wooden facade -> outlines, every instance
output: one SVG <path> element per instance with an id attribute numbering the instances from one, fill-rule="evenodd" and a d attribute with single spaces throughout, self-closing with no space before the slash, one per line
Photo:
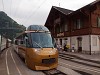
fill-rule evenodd
<path id="1" fill-rule="evenodd" d="M 98 38 L 99 37 L 100 37 L 100 0 L 97 0 L 93 2 L 88 5 L 85 6 L 75 11 L 70 10 L 66 9 L 65 9 L 58 7 L 53 6 L 48 17 L 46 22 L 45 25 L 51 32 L 53 34 L 51 35 L 55 37 L 53 38 L 57 38 L 61 39 L 62 38 L 63 40 L 67 38 L 68 39 L 69 37 L 69 42 L 68 44 L 70 45 L 70 49 L 74 47 L 71 46 L 74 46 L 78 52 L 79 48 L 82 50 L 79 50 L 84 52 L 85 51 L 90 53 L 91 55 L 92 51 L 96 52 L 95 51 L 99 52 L 98 51 L 100 52 L 100 47 L 99 49 L 100 43 L 99 41 L 99 43 L 97 42 L 98 45 L 97 46 L 96 44 L 97 48 L 95 47 L 96 50 L 92 50 L 92 48 L 95 42 L 98 40 L 100 41 Z M 86 49 L 84 47 L 86 47 L 82 45 L 86 43 L 83 41 L 86 37 L 87 38 L 88 44 L 89 47 L 88 48 L 87 46 L 88 50 L 84 50 Z M 95 38 L 97 38 L 97 40 L 95 41 L 92 40 Z M 80 46 L 80 42 L 83 47 L 79 47 Z M 84 39 L 80 41 L 79 38 Z M 63 46 L 65 42 L 63 42 L 62 46 L 63 48 Z M 75 44 L 73 44 L 73 41 L 75 41 Z M 76 40 L 71 39 L 73 38 Z"/>

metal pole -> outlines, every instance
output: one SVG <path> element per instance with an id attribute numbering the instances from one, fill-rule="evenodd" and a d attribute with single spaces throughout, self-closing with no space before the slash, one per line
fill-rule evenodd
<path id="1" fill-rule="evenodd" d="M 92 28 L 91 23 L 91 8 L 90 10 L 89 13 L 90 11 L 89 20 L 89 24 L 90 22 L 89 29 L 89 37 L 90 49 L 90 56 L 91 54 L 91 31 L 92 33 L 91 26 Z"/>
<path id="2" fill-rule="evenodd" d="M 89 39 L 90 47 L 90 56 L 91 54 L 91 35 L 89 35 Z"/>

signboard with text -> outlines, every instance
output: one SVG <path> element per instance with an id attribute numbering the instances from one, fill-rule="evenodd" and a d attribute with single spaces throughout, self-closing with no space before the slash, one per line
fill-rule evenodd
<path id="1" fill-rule="evenodd" d="M 64 33 L 61 33 L 57 34 L 57 38 L 58 37 L 64 36 Z"/>

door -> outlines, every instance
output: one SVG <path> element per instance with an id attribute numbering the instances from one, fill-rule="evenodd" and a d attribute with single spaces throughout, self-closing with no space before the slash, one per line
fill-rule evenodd
<path id="1" fill-rule="evenodd" d="M 78 37 L 77 39 L 78 45 L 78 52 L 82 52 L 82 37 Z"/>

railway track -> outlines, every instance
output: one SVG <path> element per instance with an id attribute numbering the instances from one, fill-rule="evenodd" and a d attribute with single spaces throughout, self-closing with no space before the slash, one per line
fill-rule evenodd
<path id="1" fill-rule="evenodd" d="M 45 71 L 41 71 L 46 75 L 70 75 L 68 74 L 64 74 L 66 73 L 59 71 L 61 70 L 53 69 L 51 70 Z M 86 72 L 73 69 L 72 70 L 76 72 L 77 72 L 78 75 L 93 75 Z M 74 75 L 74 74 L 73 73 L 73 75 Z"/>
<path id="2" fill-rule="evenodd" d="M 59 58 L 73 62 L 84 65 L 97 68 L 100 68 L 99 63 L 100 62 L 96 62 L 92 60 L 93 61 L 89 60 L 91 61 L 87 60 L 84 59 L 79 57 L 78 59 L 78 57 L 74 57 L 63 54 L 61 54 L 60 53 Z"/>
<path id="3" fill-rule="evenodd" d="M 53 70 L 44 71 L 42 72 L 46 75 L 68 75 L 64 73 L 59 70 L 55 69 L 51 69 Z"/>
<path id="4" fill-rule="evenodd" d="M 77 72 L 78 72 L 83 75 L 91 75 L 93 73 L 95 73 L 93 75 L 100 75 L 100 66 L 99 61 L 97 62 L 93 60 L 90 60 L 89 58 L 89 60 L 82 58 L 72 55 L 69 55 L 68 53 L 68 55 L 64 53 L 60 53 L 62 54 L 59 54 L 59 58 L 63 59 L 69 62 L 69 63 L 65 63 L 63 64 L 63 62 L 61 62 L 62 64 L 70 67 L 72 69 Z M 74 64 L 75 62 L 75 66 Z M 70 63 L 71 62 L 71 65 Z M 72 63 L 73 63 L 73 64 L 72 65 Z M 91 72 L 92 72 L 92 73 L 91 73 Z"/>
<path id="5" fill-rule="evenodd" d="M 68 57 L 74 58 L 86 61 L 95 63 L 100 64 L 100 61 L 93 60 L 89 59 L 82 58 L 78 56 L 74 55 L 72 55 L 64 53 L 60 53 L 59 55 L 63 54 L 61 55 L 65 56 L 66 55 Z"/>

